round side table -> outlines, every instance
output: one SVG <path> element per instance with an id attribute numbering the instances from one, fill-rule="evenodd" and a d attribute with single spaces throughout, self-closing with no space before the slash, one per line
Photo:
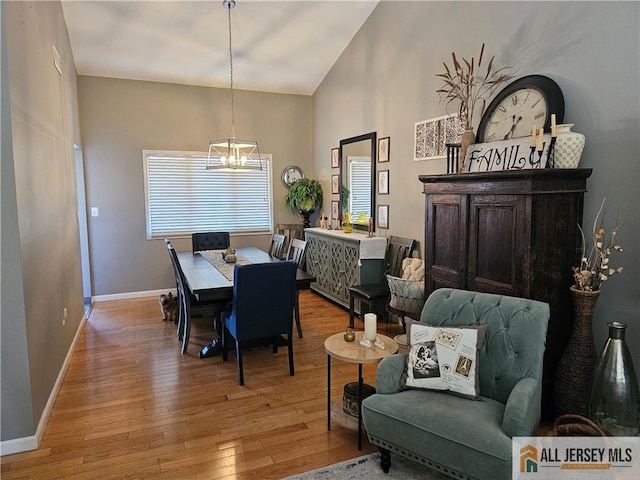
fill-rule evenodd
<path id="1" fill-rule="evenodd" d="M 398 345 L 395 340 L 385 335 L 378 334 L 378 338 L 384 343 L 386 349 L 381 349 L 374 346 L 367 348 L 359 345 L 365 333 L 363 331 L 356 332 L 356 339 L 352 342 L 346 342 L 344 339 L 344 332 L 335 334 L 327 338 L 324 344 L 327 357 L 327 426 L 329 431 L 331 428 L 331 357 L 345 362 L 358 364 L 358 450 L 361 450 L 362 442 L 362 414 L 361 410 L 363 378 L 362 375 L 362 365 L 366 363 L 377 363 L 385 357 L 393 354 L 398 351 Z"/>

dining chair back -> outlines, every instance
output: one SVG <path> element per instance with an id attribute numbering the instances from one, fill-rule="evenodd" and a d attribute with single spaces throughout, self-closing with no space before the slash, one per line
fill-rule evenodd
<path id="1" fill-rule="evenodd" d="M 287 250 L 286 260 L 295 262 L 301 270 L 304 270 L 306 257 L 305 259 L 306 240 L 292 239 L 289 245 L 288 252 Z"/>
<path id="2" fill-rule="evenodd" d="M 219 301 L 199 301 L 190 290 L 180 264 L 175 250 L 169 239 L 165 239 L 165 241 L 176 277 L 176 281 L 178 294 L 178 312 L 177 329 L 178 337 L 182 342 L 181 353 L 185 354 L 188 349 L 192 319 L 192 316 L 201 315 L 216 315 L 227 308 L 227 303 Z"/>
<path id="3" fill-rule="evenodd" d="M 294 238 L 289 245 L 286 257 L 286 260 L 296 262 L 300 270 L 305 270 L 306 256 L 305 258 L 306 242 L 307 241 Z M 304 337 L 303 336 L 300 319 L 299 304 L 299 290 L 296 290 L 294 316 L 299 339 Z"/>
<path id="4" fill-rule="evenodd" d="M 194 252 L 210 250 L 224 250 L 230 246 L 230 238 L 228 232 L 200 232 L 192 234 L 192 251 Z"/>
<path id="5" fill-rule="evenodd" d="M 278 224 L 277 226 L 276 233 L 285 235 L 286 241 L 285 239 L 284 251 L 288 251 L 292 241 L 295 239 L 304 240 L 305 236 L 304 231 L 304 224 Z"/>
<path id="6" fill-rule="evenodd" d="M 358 299 L 362 302 L 366 303 L 372 311 L 379 312 L 383 317 L 385 314 L 384 308 L 377 307 L 384 307 L 390 296 L 390 292 L 386 275 L 400 276 L 403 260 L 410 256 L 415 244 L 415 240 L 396 236 L 391 236 L 388 243 L 383 274 L 378 283 L 368 284 L 353 285 L 349 287 L 350 299 L 349 324 L 350 329 L 354 327 L 355 309 L 355 300 Z"/>
<path id="7" fill-rule="evenodd" d="M 286 239 L 285 235 L 276 233 L 273 232 L 269 249 L 269 254 L 273 257 L 280 259 L 283 257 L 284 246 Z"/>
<path id="8" fill-rule="evenodd" d="M 227 360 L 231 338 L 235 339 L 239 380 L 240 385 L 244 385 L 244 376 L 242 358 L 242 348 L 256 340 L 267 340 L 273 344 L 273 352 L 277 352 L 278 341 L 282 341 L 281 335 L 287 335 L 290 376 L 294 375 L 292 332 L 294 305 L 296 290 L 296 276 L 297 266 L 295 262 L 276 262 L 242 265 L 235 265 L 232 310 L 222 313 L 223 335 L 223 361 Z"/>

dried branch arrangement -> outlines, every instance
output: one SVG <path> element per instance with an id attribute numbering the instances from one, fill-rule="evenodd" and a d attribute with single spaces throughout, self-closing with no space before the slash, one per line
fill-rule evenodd
<path id="1" fill-rule="evenodd" d="M 453 67 L 451 68 L 443 61 L 445 72 L 436 74 L 445 84 L 437 91 L 440 95 L 442 101 L 448 105 L 453 102 L 459 102 L 458 114 L 467 128 L 472 127 L 474 113 L 479 106 L 480 116 L 484 112 L 486 105 L 486 99 L 491 96 L 498 86 L 514 77 L 505 72 L 511 67 L 504 67 L 493 70 L 495 55 L 491 56 L 483 76 L 480 72 L 484 53 L 485 45 L 483 42 L 477 62 L 473 56 L 470 60 L 462 57 L 462 63 L 458 62 L 455 52 L 452 52 Z"/>

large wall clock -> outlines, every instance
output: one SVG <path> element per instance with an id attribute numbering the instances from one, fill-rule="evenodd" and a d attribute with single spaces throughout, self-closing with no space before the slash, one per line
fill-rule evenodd
<path id="1" fill-rule="evenodd" d="M 496 95 L 485 111 L 479 124 L 476 139 L 479 144 L 494 141 L 508 140 L 512 138 L 523 137 L 531 134 L 533 125 L 538 129 L 543 128 L 546 132 L 550 131 L 551 114 L 556 114 L 556 124 L 563 123 L 564 111 L 564 100 L 562 92 L 556 82 L 546 76 L 538 75 L 531 75 L 520 78 L 511 83 Z"/>

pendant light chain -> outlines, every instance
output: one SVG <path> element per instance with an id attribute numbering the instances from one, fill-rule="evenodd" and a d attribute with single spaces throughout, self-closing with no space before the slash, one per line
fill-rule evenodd
<path id="1" fill-rule="evenodd" d="M 259 151 L 258 142 L 251 140 L 237 140 L 235 132 L 234 78 L 233 70 L 232 27 L 231 10 L 236 4 L 236 0 L 223 0 L 223 5 L 228 11 L 229 49 L 230 87 L 231 119 L 231 138 L 227 138 L 210 141 L 206 167 L 207 170 L 221 169 L 226 170 L 264 170 L 263 162 Z"/>
<path id="2" fill-rule="evenodd" d="M 229 39 L 229 52 L 230 74 L 230 86 L 231 108 L 231 118 L 232 138 L 235 139 L 236 138 L 235 131 L 235 120 L 234 103 L 233 80 L 233 64 L 232 41 L 231 11 L 231 10 L 235 5 L 235 1 L 229 1 L 224 3 L 228 10 Z"/>

